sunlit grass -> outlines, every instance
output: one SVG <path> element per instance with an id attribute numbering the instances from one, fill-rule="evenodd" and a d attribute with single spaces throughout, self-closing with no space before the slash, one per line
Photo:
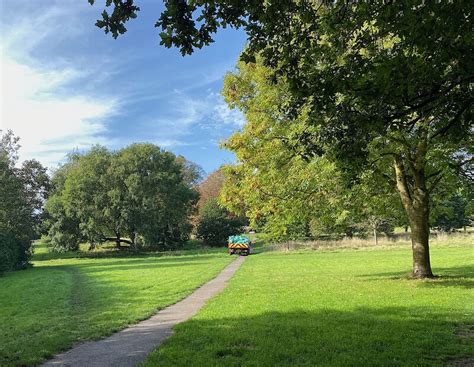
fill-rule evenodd
<path id="1" fill-rule="evenodd" d="M 361 250 L 285 252 L 266 252 L 250 256 L 238 271 L 225 291 L 214 299 L 193 319 L 176 327 L 174 335 L 149 357 L 146 366 L 442 366 L 461 359 L 472 361 L 474 301 L 472 290 L 474 283 L 474 248 L 468 244 L 453 244 L 449 246 L 439 243 L 432 246 L 433 271 L 441 278 L 426 281 L 409 279 L 411 256 L 409 245 L 405 248 Z"/>
<path id="2" fill-rule="evenodd" d="M 88 253 L 74 254 L 50 254 L 42 245 L 36 249 L 34 268 L 10 273 L 0 279 L 0 365 L 32 365 L 57 352 L 71 347 L 73 343 L 83 340 L 100 338 L 137 321 L 146 318 L 158 310 L 183 298 L 199 286 L 215 276 L 231 259 L 224 251 L 178 256 L 168 256 L 148 254 L 135 256 L 131 253 L 126 256 L 93 258 L 73 256 L 86 256 Z"/>

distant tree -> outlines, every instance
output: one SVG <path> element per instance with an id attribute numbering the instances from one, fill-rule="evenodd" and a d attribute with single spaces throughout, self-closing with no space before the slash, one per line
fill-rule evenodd
<path id="1" fill-rule="evenodd" d="M 106 241 L 114 241 L 119 249 L 124 242 L 136 248 L 139 241 L 147 245 L 164 248 L 187 239 L 191 229 L 188 219 L 199 194 L 191 186 L 191 182 L 186 180 L 182 162 L 178 161 L 174 155 L 151 144 L 134 144 L 116 152 L 110 152 L 105 147 L 96 146 L 86 153 L 74 155 L 68 163 L 55 173 L 52 181 L 55 185 L 54 192 L 47 203 L 48 212 L 52 218 L 50 228 L 53 246 L 60 248 L 67 249 L 76 249 L 80 240 L 87 240 L 92 247 Z"/>
<path id="2" fill-rule="evenodd" d="M 180 155 L 176 157 L 176 162 L 182 166 L 183 177 L 185 182 L 191 187 L 197 187 L 202 179 L 204 175 L 204 170 L 197 164 L 188 160 L 184 157 Z"/>
<path id="3" fill-rule="evenodd" d="M 218 203 L 217 199 L 212 198 L 200 209 L 196 234 L 197 238 L 202 239 L 205 244 L 212 246 L 226 246 L 228 237 L 231 235 L 239 234 L 246 222 L 243 219 L 233 215 Z"/>
<path id="4" fill-rule="evenodd" d="M 225 177 L 223 172 L 223 168 L 221 167 L 210 174 L 199 184 L 198 189 L 200 195 L 198 203 L 198 209 L 202 208 L 209 200 L 219 197 L 224 181 Z"/>
<path id="5" fill-rule="evenodd" d="M 54 171 L 51 179 L 50 192 L 51 194 L 45 204 L 45 210 L 44 214 L 45 218 L 43 226 L 46 228 L 52 250 L 60 252 L 65 251 L 75 251 L 79 249 L 79 245 L 81 241 L 85 240 L 79 228 L 79 220 L 74 213 L 66 210 L 67 204 L 64 192 L 66 180 L 69 173 L 78 162 L 80 155 L 76 153 L 68 154 L 68 161 L 59 167 Z"/>
<path id="6" fill-rule="evenodd" d="M 156 26 L 162 28 L 161 43 L 167 47 L 177 46 L 184 55 L 213 42 L 213 35 L 221 27 L 242 27 L 248 35 L 248 46 L 243 55 L 244 60 L 253 61 L 258 53 L 275 71 L 274 79 L 283 74 L 290 88 L 289 98 L 281 103 L 280 108 L 292 117 L 304 114 L 308 117 L 298 133 L 286 138 L 308 156 L 327 153 L 350 175 L 370 163 L 379 167 L 391 166 L 393 171 L 387 179 L 399 194 L 411 228 L 413 263 L 412 276 L 420 278 L 432 276 L 429 249 L 429 217 L 430 199 L 437 186 L 450 171 L 471 175 L 473 162 L 473 136 L 472 131 L 474 71 L 472 67 L 473 49 L 472 17 L 474 6 L 473 1 L 447 1 L 443 2 L 409 1 L 367 3 L 351 1 L 236 1 L 218 0 L 194 1 L 168 0 Z M 140 9 L 131 1 L 107 1 L 113 12 L 104 11 L 97 25 L 116 37 L 126 31 L 124 24 L 137 16 Z"/>
<path id="7" fill-rule="evenodd" d="M 458 193 L 454 195 L 437 204 L 437 205 L 433 211 L 432 226 L 443 231 L 448 232 L 469 226 L 471 222 L 468 211 L 468 200 L 462 194 Z"/>
<path id="8" fill-rule="evenodd" d="M 193 187 L 200 174 L 198 166 L 181 158 L 178 161 L 172 153 L 166 152 L 151 144 L 134 144 L 119 151 L 114 159 L 108 175 L 112 189 L 108 192 L 112 202 L 113 211 L 117 217 L 124 221 L 122 227 L 134 245 L 134 239 L 139 235 L 143 236 L 146 244 L 165 247 L 187 239 L 191 230 L 189 218 L 193 211 L 193 207 L 199 195 Z"/>
<path id="9" fill-rule="evenodd" d="M 43 227 L 42 225 L 45 218 L 45 214 L 43 210 L 45 202 L 49 194 L 51 185 L 49 176 L 45 167 L 43 167 L 39 161 L 33 159 L 31 160 L 27 160 L 23 162 L 18 172 L 24 188 L 25 196 L 29 206 L 33 209 L 33 217 L 35 224 L 35 230 L 38 236 L 43 231 Z"/>

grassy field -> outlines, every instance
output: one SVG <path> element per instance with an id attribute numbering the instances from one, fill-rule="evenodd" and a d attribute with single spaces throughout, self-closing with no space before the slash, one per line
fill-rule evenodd
<path id="1" fill-rule="evenodd" d="M 196 317 L 176 327 L 174 335 L 148 358 L 145 366 L 376 366 L 434 366 L 451 365 L 466 366 L 473 362 L 474 272 L 474 242 L 464 239 L 464 244 L 432 245 L 432 261 L 434 272 L 442 277 L 437 279 L 422 281 L 409 279 L 411 253 L 409 248 L 329 251 L 279 252 L 266 252 L 250 256 L 236 274 L 225 291 L 211 301 Z"/>
<path id="2" fill-rule="evenodd" d="M 0 365 L 32 365 L 53 354 L 70 347 L 76 342 L 88 339 L 98 339 L 137 321 L 148 317 L 159 309 L 175 302 L 190 293 L 197 287 L 215 276 L 232 259 L 222 251 L 196 252 L 192 255 L 176 256 L 132 256 L 126 254 L 94 253 L 70 253 L 59 255 L 48 253 L 43 246 L 38 247 L 34 259 L 34 267 L 27 270 L 10 273 L 0 279 Z"/>

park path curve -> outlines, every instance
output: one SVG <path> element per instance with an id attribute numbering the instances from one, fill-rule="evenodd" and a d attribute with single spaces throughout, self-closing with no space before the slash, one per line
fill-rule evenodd
<path id="1" fill-rule="evenodd" d="M 135 366 L 144 361 L 148 354 L 165 341 L 172 333 L 172 328 L 177 324 L 187 320 L 196 314 L 208 300 L 224 289 L 228 281 L 244 261 L 246 257 L 240 256 L 224 268 L 219 275 L 194 291 L 191 295 L 178 302 L 163 309 L 150 318 L 116 333 L 102 340 L 82 343 L 77 345 L 68 351 L 57 355 L 52 359 L 41 365 L 45 367 L 60 366 L 71 366 L 104 367 L 108 366 L 121 367 Z"/>

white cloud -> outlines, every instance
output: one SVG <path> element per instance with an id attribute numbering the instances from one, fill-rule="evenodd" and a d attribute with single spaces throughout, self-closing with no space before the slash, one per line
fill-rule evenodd
<path id="1" fill-rule="evenodd" d="M 1 85 L 0 102 L 0 128 L 4 130 L 11 129 L 21 140 L 20 160 L 36 158 L 49 167 L 54 166 L 64 158 L 66 154 L 76 148 L 83 149 L 97 143 L 103 144 L 107 142 L 104 137 L 106 130 L 106 119 L 117 112 L 118 100 L 105 96 L 94 96 L 77 89 L 71 91 L 71 86 L 80 83 L 87 83 L 91 73 L 80 70 L 73 64 L 65 62 L 57 54 L 57 63 L 53 57 L 46 64 L 32 56 L 36 50 L 49 42 L 58 42 L 58 37 L 62 39 L 75 34 L 74 17 L 68 18 L 71 23 L 67 28 L 70 33 L 63 31 L 58 33 L 57 25 L 64 15 L 64 10 L 72 5 L 66 4 L 61 8 L 53 7 L 44 13 L 27 20 L 18 20 L 14 25 L 10 19 L 8 27 L 2 16 L 2 36 L 0 44 L 1 58 L 0 81 Z"/>
<path id="2" fill-rule="evenodd" d="M 196 129 L 200 128 L 206 131 L 206 135 L 207 141 L 215 144 L 215 138 L 221 139 L 228 136 L 233 131 L 242 127 L 245 123 L 245 118 L 239 110 L 230 110 L 224 100 L 219 94 L 210 91 L 201 98 L 189 96 L 182 91 L 176 90 L 168 95 L 166 113 L 157 118 L 147 118 L 141 124 L 141 128 L 147 139 L 160 146 L 166 148 L 170 148 L 178 146 L 200 144 L 195 139 Z"/>
<path id="3" fill-rule="evenodd" d="M 230 109 L 223 99 L 221 98 L 216 102 L 218 103 L 214 106 L 214 110 L 216 114 L 216 122 L 240 128 L 244 126 L 246 122 L 245 117 L 242 112 L 236 109 Z"/>
<path id="4" fill-rule="evenodd" d="M 179 91 L 175 91 L 172 97 L 172 107 L 173 115 L 157 121 L 162 124 L 171 124 L 178 127 L 177 131 L 185 132 L 195 125 L 219 130 L 224 127 L 233 129 L 240 128 L 245 124 L 245 118 L 241 111 L 234 109 L 231 110 L 220 95 L 214 92 L 210 92 L 202 98 L 192 97 Z"/>

